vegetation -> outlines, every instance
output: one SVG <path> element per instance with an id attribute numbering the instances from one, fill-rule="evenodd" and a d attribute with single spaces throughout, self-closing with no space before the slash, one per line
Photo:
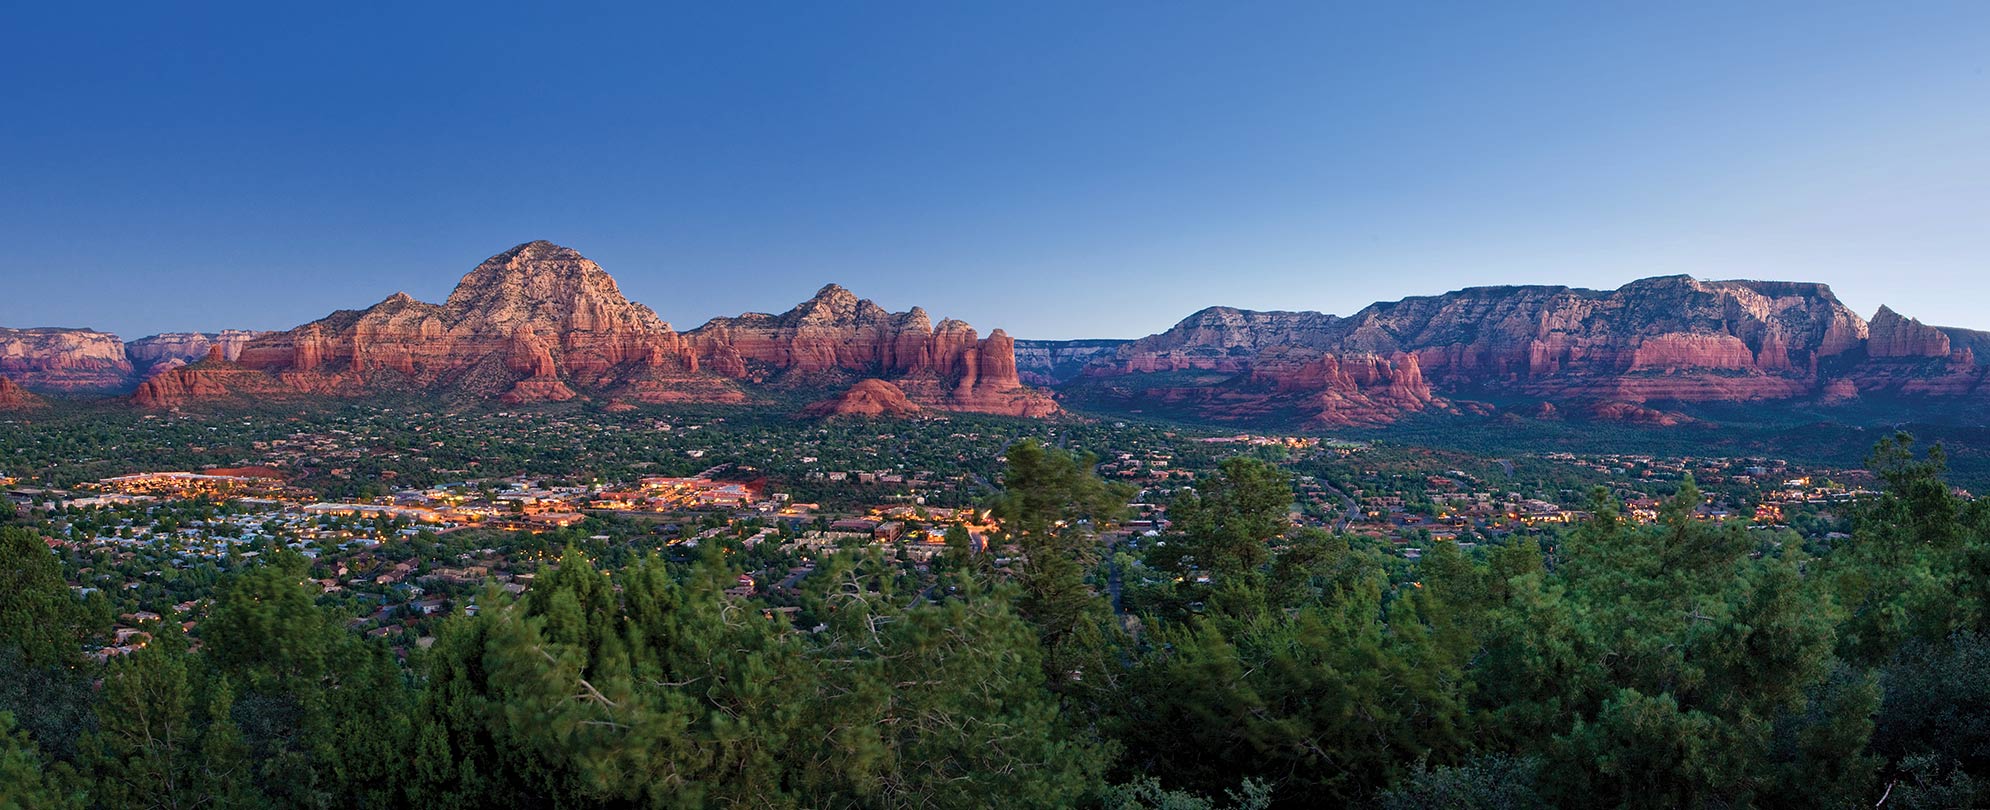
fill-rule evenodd
<path id="1" fill-rule="evenodd" d="M 1881 442 L 1868 465 L 1886 484 L 1851 517 L 1850 538 L 1819 548 L 1697 516 L 1702 494 L 1689 476 L 1646 525 L 1630 520 L 1608 490 L 1598 490 L 1579 526 L 1465 549 L 1437 542 L 1413 563 L 1368 540 L 1292 526 L 1293 480 L 1261 456 L 1235 456 L 1173 500 L 1169 533 L 1110 552 L 1098 540 L 1132 494 L 1095 476 L 1093 458 L 1025 440 L 1007 448 L 989 505 L 1002 530 L 980 554 L 961 536 L 922 578 L 859 548 L 823 556 L 788 615 L 759 599 L 723 596 L 740 562 L 715 543 L 686 558 L 569 544 L 522 595 L 487 586 L 400 662 L 384 644 L 345 629 L 352 610 L 315 591 L 303 559 L 281 550 L 209 573 L 212 608 L 190 639 L 172 614 L 150 624 L 151 642 L 104 665 L 82 655 L 109 630 L 109 607 L 71 592 L 57 558 L 32 527 L 0 527 L 0 807 L 1159 807 L 1981 807 L 1990 796 L 1990 515 L 1944 483 L 1944 455 L 1901 436 Z"/>

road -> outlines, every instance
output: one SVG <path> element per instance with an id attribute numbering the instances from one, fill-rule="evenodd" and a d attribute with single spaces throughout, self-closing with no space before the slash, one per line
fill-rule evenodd
<path id="1" fill-rule="evenodd" d="M 1343 515 L 1333 529 L 1334 533 L 1344 533 L 1348 528 L 1355 514 L 1356 505 L 1353 499 L 1327 481 L 1323 479 L 1320 482 L 1321 486 L 1341 501 Z"/>

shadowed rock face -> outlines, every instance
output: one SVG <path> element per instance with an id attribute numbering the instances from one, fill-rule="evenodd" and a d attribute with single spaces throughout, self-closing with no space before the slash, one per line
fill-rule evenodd
<path id="1" fill-rule="evenodd" d="M 604 270 L 570 249 L 541 241 L 524 244 L 489 258 L 465 275 L 444 305 L 428 304 L 400 292 L 363 311 L 341 311 L 298 328 L 255 338 L 239 349 L 232 365 L 224 357 L 167 372 L 142 384 L 135 397 L 142 406 L 168 406 L 216 396 L 356 395 L 375 390 L 440 390 L 513 402 L 563 401 L 578 396 L 574 388 L 622 388 L 646 379 L 650 372 L 685 372 L 682 340 L 648 309 L 627 300 Z M 278 382 L 249 384 L 236 370 L 257 372 Z"/>
<path id="2" fill-rule="evenodd" d="M 982 341 L 967 325 L 947 320 L 933 327 L 922 310 L 893 314 L 834 285 L 782 316 L 755 314 L 718 319 L 691 333 L 679 334 L 646 307 L 628 300 L 605 270 L 571 249 L 541 241 L 527 243 L 489 258 L 465 275 L 443 305 L 425 303 L 399 293 L 363 311 L 341 311 L 295 329 L 253 338 L 233 353 L 162 372 L 140 385 L 134 400 L 147 407 L 169 407 L 200 401 L 362 394 L 378 391 L 430 391 L 520 403 L 561 401 L 601 394 L 622 402 L 735 402 L 748 400 L 751 385 L 842 386 L 867 376 L 896 380 L 912 400 L 931 407 L 1033 416 L 1057 412 L 1056 404 L 1018 381 L 1011 342 L 999 331 Z"/>
<path id="3" fill-rule="evenodd" d="M 40 398 L 22 388 L 7 377 L 0 376 L 0 411 L 15 411 L 26 410 L 41 407 L 45 404 Z"/>
<path id="4" fill-rule="evenodd" d="M 1021 380 L 1029 385 L 1055 386 L 1077 378 L 1093 362 L 1110 356 L 1130 341 L 1107 339 L 1069 340 L 1019 340 L 1015 341 L 1015 355 Z"/>
<path id="5" fill-rule="evenodd" d="M 1710 281 L 1674 276 L 1639 280 L 1611 292 L 1555 287 L 1488 287 L 1372 305 L 1347 318 L 1304 312 L 1252 312 L 1218 307 L 1200 311 L 1166 332 L 1131 342 L 1088 364 L 1081 375 L 1093 389 L 1105 384 L 1131 403 L 1148 396 L 1178 402 L 1206 398 L 1208 416 L 1287 412 L 1324 425 L 1385 423 L 1417 411 L 1452 408 L 1444 397 L 1515 396 L 1584 403 L 1711 402 L 1805 399 L 1840 401 L 1871 390 L 1947 396 L 1979 396 L 1983 374 L 1971 354 L 1951 350 L 1950 330 L 1927 327 L 1883 309 L 1870 326 L 1819 283 Z M 1581 409 L 1600 417 L 1673 425 L 1683 420 L 1623 407 Z M 1140 379 L 1147 374 L 1166 382 L 1143 391 Z M 1188 390 L 1183 389 L 1182 372 L 1199 373 Z"/>

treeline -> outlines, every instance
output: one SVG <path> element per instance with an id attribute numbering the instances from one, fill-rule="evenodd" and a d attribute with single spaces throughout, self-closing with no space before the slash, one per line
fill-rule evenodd
<path id="1" fill-rule="evenodd" d="M 1464 551 L 1441 542 L 1415 563 L 1363 542 L 1288 526 L 1291 490 L 1283 472 L 1259 459 L 1236 457 L 1172 505 L 1170 535 L 1105 558 L 1094 531 L 1115 518 L 1130 494 L 1095 477 L 1090 459 L 1024 443 L 1011 447 L 995 511 L 1015 558 L 970 554 L 963 537 L 925 573 L 854 553 L 824 559 L 792 615 L 719 594 L 735 574 L 716 547 L 689 566 L 650 557 L 607 571 L 573 551 L 518 599 L 492 587 L 405 662 L 348 631 L 305 585 L 302 559 L 282 559 L 228 574 L 192 639 L 168 616 L 142 650 L 99 667 L 80 654 L 107 627 L 66 585 L 58 561 L 30 528 L 0 528 L 0 808 L 169 807 L 1100 807 L 1105 808 L 1974 807 L 1990 798 L 1990 512 L 1944 484 L 1940 449 L 1918 456 L 1905 436 L 1881 443 L 1871 460 L 1887 491 L 1861 508 L 1851 540 L 1809 550 L 1693 516 L 1700 497 L 1689 481 L 1650 526 L 1632 524 L 1601 494 L 1590 521 L 1556 537 Z"/>

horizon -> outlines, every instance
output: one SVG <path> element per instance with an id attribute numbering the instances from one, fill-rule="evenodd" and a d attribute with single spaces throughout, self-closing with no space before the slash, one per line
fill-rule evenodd
<path id="1" fill-rule="evenodd" d="M 399 288 L 427 301 L 446 295 L 455 270 L 519 234 L 555 235 L 615 272 L 628 294 L 675 324 L 764 309 L 833 279 L 898 311 L 914 305 L 1040 340 L 1149 335 L 1208 305 L 1347 313 L 1373 302 L 1467 287 L 1523 283 L 1605 289 L 1654 275 L 1826 282 L 1865 317 L 1882 304 L 1926 322 L 1968 328 L 1990 288 L 1990 150 L 1990 49 L 1981 46 L 1990 6 L 1941 2 L 1909 8 L 1780 4 L 1613 10 L 1547 4 L 1491 9 L 1008 7 L 998 10 L 902 6 L 887 14 L 685 8 L 586 13 L 494 6 L 466 16 L 439 8 L 348 8 L 308 13 L 246 5 L 137 9 L 108 21 L 77 8 L 34 7 L 9 12 L 17 43 L 0 61 L 13 78 L 12 126 L 0 128 L 0 174 L 10 186 L 0 230 L 10 247 L 0 322 L 17 328 L 76 323 L 126 336 L 232 328 L 285 329 Z"/>
<path id="2" fill-rule="evenodd" d="M 1413 298 L 1430 298 L 1477 290 L 1543 288 L 1607 294 L 1630 285 L 1665 278 L 1686 278 L 1699 283 L 1778 284 L 1818 285 L 1861 320 L 1869 323 L 1881 310 L 1890 309 L 1900 316 L 1937 328 L 1982 331 L 1968 325 L 1932 322 L 1881 301 L 1868 312 L 1844 300 L 1829 283 L 1800 279 L 1754 278 L 1706 278 L 1683 273 L 1639 277 L 1609 288 L 1561 284 L 1521 283 L 1485 284 L 1427 293 L 1411 293 L 1396 298 L 1376 300 L 1345 313 L 1308 309 L 1267 310 L 1216 303 L 1184 313 L 1160 329 L 1138 335 L 1041 338 L 1021 334 L 998 323 L 985 325 L 958 318 L 985 335 L 1000 329 L 1018 341 L 1131 341 L 1161 333 L 1210 308 L 1253 312 L 1308 312 L 1343 318 L 1350 317 L 1371 305 L 1396 303 Z M 232 327 L 168 330 L 135 335 L 97 327 L 51 324 L 24 326 L 0 324 L 0 328 L 20 331 L 47 330 L 89 330 L 113 335 L 125 342 L 173 334 L 213 334 L 230 329 L 265 332 L 282 332 L 302 326 L 340 311 L 362 311 L 397 296 L 407 295 L 420 302 L 439 305 L 448 299 L 447 294 L 431 298 L 398 289 L 368 303 L 336 307 L 308 320 L 275 329 Z M 954 317 L 929 306 L 915 303 L 900 307 L 888 305 L 843 282 L 827 281 L 816 287 L 815 291 L 776 309 L 754 309 L 709 315 L 695 321 L 679 322 L 658 311 L 658 316 L 675 332 L 683 333 L 702 328 L 715 320 L 754 314 L 779 316 L 834 287 L 895 313 L 924 308 L 937 321 Z M 549 239 L 532 239 L 491 254 L 486 260 L 534 243 L 543 243 L 568 250 L 593 261 L 583 250 Z M 622 278 L 609 266 L 601 268 L 623 288 Z M 624 292 L 625 299 L 655 311 L 655 307 Z"/>

